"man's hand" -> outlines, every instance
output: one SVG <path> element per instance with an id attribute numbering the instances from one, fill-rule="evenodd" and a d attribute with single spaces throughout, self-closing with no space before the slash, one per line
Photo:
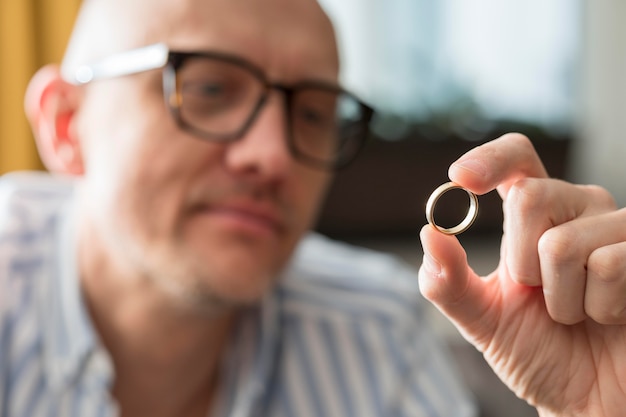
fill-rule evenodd
<path id="1" fill-rule="evenodd" d="M 425 297 L 434 303 L 484 355 L 501 379 L 518 395 L 537 407 L 541 416 L 587 416 L 624 417 L 626 408 L 626 210 L 618 210 L 611 195 L 600 187 L 575 185 L 549 178 L 530 141 L 520 134 L 510 134 L 468 152 L 451 166 L 449 174 L 451 180 L 478 194 L 497 189 L 503 200 L 504 227 L 499 266 L 487 277 L 478 277 L 470 267 L 464 250 L 455 237 L 441 234 L 428 224 L 422 229 L 421 238 L 424 250 L 424 261 L 420 270 L 420 288 Z"/>

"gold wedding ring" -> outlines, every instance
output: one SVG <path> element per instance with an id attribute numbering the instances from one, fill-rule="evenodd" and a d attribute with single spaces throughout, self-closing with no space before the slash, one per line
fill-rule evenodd
<path id="1" fill-rule="evenodd" d="M 457 235 L 467 230 L 473 223 L 477 217 L 478 211 L 478 198 L 474 193 L 453 182 L 448 182 L 435 189 L 429 198 L 426 205 L 426 216 L 429 223 L 439 231 L 445 234 L 452 235 Z M 450 228 L 445 228 L 436 224 L 434 218 L 434 212 L 437 202 L 442 195 L 453 189 L 462 189 L 469 195 L 470 204 L 466 216 L 458 225 Z"/>

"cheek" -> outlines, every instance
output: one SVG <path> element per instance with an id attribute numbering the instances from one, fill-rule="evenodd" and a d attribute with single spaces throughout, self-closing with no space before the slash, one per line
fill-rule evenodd
<path id="1" fill-rule="evenodd" d="M 117 205 L 122 212 L 118 214 L 128 222 L 128 227 L 133 229 L 135 234 L 153 242 L 171 239 L 177 232 L 179 217 L 183 207 L 191 177 L 184 164 L 171 164 L 162 152 L 159 156 L 147 153 L 142 160 L 150 162 L 143 164 L 134 164 L 122 174 L 118 176 L 117 188 L 113 190 L 111 203 L 114 210 Z"/>
<path id="2" fill-rule="evenodd" d="M 103 222 L 116 223 L 120 232 L 128 236 L 143 236 L 142 240 L 155 239 L 173 228 L 178 208 L 182 199 L 183 187 L 184 164 L 172 164 L 167 158 L 168 152 L 159 145 L 159 139 L 147 131 L 118 131 L 115 141 L 104 138 L 98 138 L 98 145 L 92 147 L 87 155 L 85 180 L 89 203 L 94 211 L 99 213 Z M 146 138 L 155 140 L 133 141 L 133 138 Z"/>

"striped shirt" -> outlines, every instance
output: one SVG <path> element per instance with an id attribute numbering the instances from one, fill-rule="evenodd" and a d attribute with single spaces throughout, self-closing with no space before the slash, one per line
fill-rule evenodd
<path id="1" fill-rule="evenodd" d="M 367 417 L 436 416 L 468 417 L 477 415 L 474 403 L 462 386 L 444 346 L 437 341 L 426 319 L 414 271 L 391 256 L 346 245 L 311 233 L 303 240 L 275 289 L 257 306 L 248 309 L 234 331 L 222 367 L 218 401 L 206 415 L 213 417 Z M 110 357 L 100 343 L 81 296 L 76 264 L 72 209 L 73 182 L 41 173 L 21 173 L 0 177 L 0 417 L 106 417 L 119 415 L 120 411 L 110 393 L 114 373 Z"/>

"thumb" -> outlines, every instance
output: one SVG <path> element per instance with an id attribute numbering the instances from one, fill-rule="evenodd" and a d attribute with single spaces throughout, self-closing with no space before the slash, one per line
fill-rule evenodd
<path id="1" fill-rule="evenodd" d="M 495 333 L 498 314 L 491 309 L 500 303 L 493 303 L 496 287 L 495 282 L 481 279 L 468 265 L 466 253 L 457 239 L 453 236 L 442 234 L 429 225 L 425 225 L 420 232 L 420 236 L 424 252 L 424 259 L 419 271 L 419 282 L 420 290 L 425 298 L 432 302 L 440 311 L 452 321 L 463 335 L 475 343 L 482 341 L 487 342 Z"/>

